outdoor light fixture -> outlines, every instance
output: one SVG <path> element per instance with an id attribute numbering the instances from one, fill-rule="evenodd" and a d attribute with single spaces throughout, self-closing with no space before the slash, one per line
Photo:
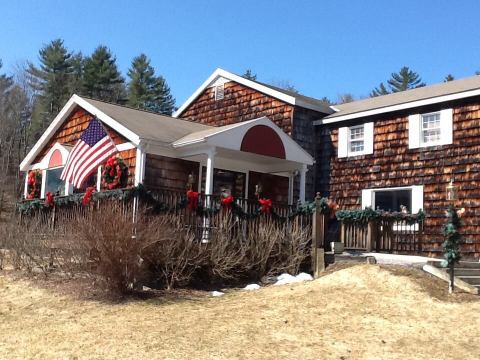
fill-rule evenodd
<path id="1" fill-rule="evenodd" d="M 260 196 L 263 191 L 263 187 L 261 183 L 259 183 L 255 185 L 255 194 L 257 197 Z"/>
<path id="2" fill-rule="evenodd" d="M 454 184 L 453 178 L 452 178 L 446 188 L 446 193 L 447 201 L 449 201 L 454 202 L 457 198 L 457 188 Z"/>
<path id="3" fill-rule="evenodd" d="M 195 175 L 192 173 L 191 172 L 188 176 L 187 184 L 187 188 L 190 189 L 192 189 L 193 185 L 195 182 Z"/>

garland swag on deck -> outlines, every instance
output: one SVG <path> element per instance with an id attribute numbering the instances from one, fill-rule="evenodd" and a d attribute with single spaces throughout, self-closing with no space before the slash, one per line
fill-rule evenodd
<path id="1" fill-rule="evenodd" d="M 200 216 L 216 214 L 223 208 L 224 208 L 240 218 L 245 219 L 253 219 L 263 214 L 269 214 L 272 218 L 283 221 L 291 220 L 300 215 L 305 215 L 312 214 L 315 207 L 315 202 L 311 202 L 300 205 L 293 211 L 289 214 L 285 216 L 280 215 L 272 208 L 270 199 L 260 199 L 258 206 L 253 212 L 247 212 L 239 205 L 234 200 L 232 196 L 216 201 L 210 206 L 204 206 L 200 200 L 198 194 L 191 192 L 187 193 L 178 203 L 172 206 L 156 199 L 153 194 L 141 184 L 136 187 L 125 189 L 117 189 L 98 192 L 89 192 L 88 197 L 88 201 L 85 201 L 85 194 L 75 194 L 67 196 L 56 197 L 53 204 L 58 208 L 76 205 L 87 205 L 95 201 L 111 199 L 122 201 L 128 201 L 134 197 L 138 198 L 148 206 L 149 210 L 155 213 L 174 212 L 186 208 Z M 36 210 L 47 210 L 53 208 L 50 203 L 39 199 L 30 200 L 17 203 L 17 209 L 20 213 L 27 214 L 31 213 Z M 323 214 L 329 214 L 335 209 L 329 201 L 325 198 L 321 198 L 319 202 L 320 212 Z"/>
<path id="2" fill-rule="evenodd" d="M 425 214 L 422 209 L 416 214 L 405 213 L 401 212 L 388 212 L 381 210 L 375 210 L 370 207 L 364 209 L 348 210 L 341 210 L 336 213 L 337 220 L 347 223 L 367 223 L 372 220 L 382 219 L 387 220 L 400 221 L 404 221 L 409 225 L 413 224 L 417 222 L 422 222 L 425 218 Z"/>

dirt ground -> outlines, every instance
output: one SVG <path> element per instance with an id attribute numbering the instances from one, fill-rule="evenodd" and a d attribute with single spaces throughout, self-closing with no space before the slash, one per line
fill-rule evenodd
<path id="1" fill-rule="evenodd" d="M 374 265 L 357 265 L 329 273 L 314 281 L 302 284 L 266 287 L 254 292 L 232 291 L 219 298 L 213 298 L 204 293 L 182 293 L 142 300 L 138 299 L 114 303 L 106 300 L 93 300 L 30 280 L 18 279 L 7 273 L 0 273 L 0 359 L 289 359 L 478 359 L 480 355 L 480 297 L 460 293 L 449 296 L 446 292 L 446 284 L 418 270 Z"/>

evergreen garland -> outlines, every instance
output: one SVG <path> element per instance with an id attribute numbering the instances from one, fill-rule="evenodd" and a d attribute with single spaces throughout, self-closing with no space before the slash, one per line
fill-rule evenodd
<path id="1" fill-rule="evenodd" d="M 92 193 L 91 198 L 93 202 L 101 200 L 113 199 L 121 201 L 127 201 L 135 197 L 139 199 L 148 206 L 148 210 L 154 213 L 174 212 L 186 208 L 188 204 L 187 196 L 183 197 L 178 203 L 172 206 L 157 200 L 151 192 L 146 190 L 144 186 L 141 184 L 136 187 L 125 189 L 119 189 L 96 192 Z M 280 215 L 272 209 L 270 213 L 273 218 L 280 221 L 284 221 L 291 220 L 298 216 L 312 214 L 315 207 L 315 202 L 310 202 L 299 206 L 292 212 L 285 216 Z M 44 200 L 36 199 L 35 200 L 18 202 L 16 207 L 19 212 L 23 214 L 30 214 L 37 210 L 48 210 L 53 208 L 44 202 Z M 234 202 L 229 205 L 228 211 L 232 211 L 232 213 L 242 219 L 255 219 L 263 213 L 260 205 L 252 212 L 247 212 L 237 203 Z M 55 198 L 55 207 L 59 208 L 77 205 L 81 205 L 85 194 L 73 194 L 73 195 L 58 197 Z M 200 200 L 197 206 L 191 210 L 199 216 L 217 214 L 222 208 L 221 202 L 212 200 L 213 204 L 209 207 L 204 206 Z M 327 215 L 331 211 L 327 198 L 320 198 L 320 212 Z"/>
<path id="2" fill-rule="evenodd" d="M 460 252 L 459 247 L 461 239 L 461 235 L 458 231 L 461 225 L 459 214 L 455 208 L 452 204 L 450 204 L 447 211 L 447 222 L 444 226 L 442 232 L 445 238 L 445 240 L 442 245 L 444 252 L 444 256 L 445 260 L 441 263 L 443 267 L 451 267 L 460 260 Z"/>
<path id="3" fill-rule="evenodd" d="M 400 212 L 388 212 L 381 210 L 375 210 L 370 207 L 364 209 L 348 210 L 341 210 L 336 213 L 337 220 L 347 223 L 367 223 L 372 220 L 381 219 L 397 221 L 404 221 L 408 224 L 412 224 L 423 221 L 425 218 L 425 213 L 421 209 L 417 214 L 413 214 Z"/>

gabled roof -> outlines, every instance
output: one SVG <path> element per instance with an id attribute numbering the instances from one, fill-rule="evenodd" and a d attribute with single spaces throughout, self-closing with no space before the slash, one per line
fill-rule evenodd
<path id="1" fill-rule="evenodd" d="M 210 126 L 170 117 L 146 111 L 138 110 L 123 106 L 73 95 L 45 131 L 40 138 L 27 155 L 20 165 L 20 168 L 23 172 L 29 166 L 55 133 L 74 110 L 78 106 L 85 110 L 126 138 L 134 145 L 138 146 L 141 140 L 151 140 L 165 146 L 170 146 L 172 142 L 190 133 L 211 128 Z"/>
<path id="2" fill-rule="evenodd" d="M 322 101 L 314 98 L 309 97 L 290 91 L 256 81 L 250 80 L 222 69 L 218 68 L 208 78 L 182 105 L 173 115 L 175 117 L 181 117 L 181 115 L 194 100 L 203 93 L 203 91 L 214 83 L 217 79 L 222 78 L 236 82 L 247 87 L 251 88 L 285 102 L 289 104 L 317 111 L 326 114 L 330 114 L 334 112 L 329 106 Z"/>
<path id="3" fill-rule="evenodd" d="M 376 97 L 369 98 L 344 104 L 332 106 L 337 112 L 315 122 L 315 124 L 325 124 L 395 111 L 449 101 L 480 95 L 480 76 L 474 76 L 466 78 L 432 85 Z"/>

